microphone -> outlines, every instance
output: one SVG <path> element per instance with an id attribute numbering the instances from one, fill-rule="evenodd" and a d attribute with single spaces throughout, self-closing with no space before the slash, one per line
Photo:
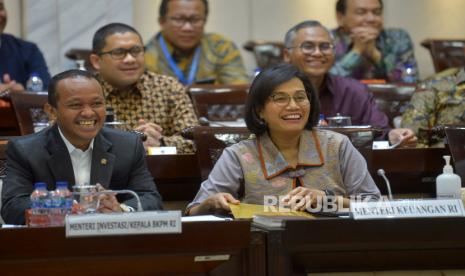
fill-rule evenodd
<path id="1" fill-rule="evenodd" d="M 386 184 L 387 189 L 388 193 L 388 196 L 389 200 L 393 200 L 393 198 L 391 190 L 390 183 L 388 179 L 385 174 L 385 171 L 382 169 L 378 169 L 377 174 L 383 178 Z"/>
<path id="2" fill-rule="evenodd" d="M 223 123 L 215 121 L 212 121 L 203 116 L 198 119 L 200 124 L 200 125 L 205 126 L 210 126 L 214 125 L 226 127 L 231 127 Z"/>
<path id="3" fill-rule="evenodd" d="M 143 210 L 139 195 L 138 197 L 138 194 L 131 190 L 103 190 L 105 191 L 93 192 L 86 191 L 84 192 L 73 192 L 73 195 L 93 195 L 98 196 L 101 194 L 131 194 L 136 199 L 137 203 L 137 212 L 142 212 Z M 100 203 L 100 199 L 97 204 L 97 210 Z"/>

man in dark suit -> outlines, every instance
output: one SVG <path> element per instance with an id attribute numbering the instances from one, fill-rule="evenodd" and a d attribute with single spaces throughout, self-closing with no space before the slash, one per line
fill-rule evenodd
<path id="1" fill-rule="evenodd" d="M 143 146 L 138 135 L 103 127 L 105 116 L 105 102 L 102 89 L 97 80 L 87 71 L 69 70 L 54 76 L 49 86 L 48 101 L 45 108 L 56 122 L 55 125 L 35 134 L 10 140 L 7 149 L 7 176 L 4 181 L 2 197 L 3 205 L 1 212 L 6 223 L 25 224 L 25 210 L 30 208 L 30 196 L 35 182 L 46 182 L 49 190 L 55 189 L 56 181 L 67 181 L 70 188 L 75 185 L 95 184 L 100 183 L 104 188 L 113 190 L 126 189 L 134 190 L 140 196 L 144 210 L 162 209 L 161 198 L 146 165 Z M 128 211 L 137 206 L 135 199 L 126 195 L 113 196 L 109 194 L 101 198 L 99 212 L 115 212 Z"/>

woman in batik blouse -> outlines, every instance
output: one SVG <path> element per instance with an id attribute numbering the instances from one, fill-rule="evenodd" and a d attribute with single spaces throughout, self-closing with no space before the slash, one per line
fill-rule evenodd
<path id="1" fill-rule="evenodd" d="M 264 204 L 277 203 L 289 206 L 294 210 L 303 210 L 315 207 L 318 202 L 333 200 L 340 206 L 348 207 L 351 195 L 363 198 L 378 198 L 380 193 L 368 171 L 364 158 L 354 147 L 346 136 L 335 132 L 315 128 L 319 118 L 319 108 L 318 97 L 308 78 L 290 63 L 273 67 L 262 72 L 256 77 L 251 86 L 246 104 L 245 119 L 247 127 L 253 135 L 248 139 L 226 148 L 217 162 L 207 180 L 203 182 L 193 202 L 188 205 L 186 214 L 193 215 L 230 211 L 229 204 L 236 204 L 240 202 L 256 204 Z"/>

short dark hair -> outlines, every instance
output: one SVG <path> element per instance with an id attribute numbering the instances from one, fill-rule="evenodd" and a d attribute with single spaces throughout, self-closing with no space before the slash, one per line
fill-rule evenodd
<path id="1" fill-rule="evenodd" d="M 93 37 L 92 46 L 92 52 L 95 54 L 99 54 L 103 49 L 106 45 L 106 39 L 107 37 L 116 33 L 125 33 L 129 32 L 132 33 L 137 34 L 140 39 L 141 43 L 143 43 L 142 37 L 136 29 L 126 24 L 122 23 L 110 23 L 98 29 L 95 33 Z"/>
<path id="2" fill-rule="evenodd" d="M 162 0 L 162 1 L 159 8 L 159 16 L 160 18 L 164 18 L 166 15 L 168 11 L 168 2 L 171 0 Z M 203 3 L 205 8 L 205 17 L 209 16 L 208 15 L 209 9 L 208 3 L 208 0 L 202 0 Z"/>
<path id="3" fill-rule="evenodd" d="M 320 110 L 318 98 L 315 90 L 308 77 L 295 66 L 291 64 L 280 64 L 266 69 L 256 76 L 251 85 L 247 98 L 245 108 L 245 121 L 248 129 L 257 136 L 267 132 L 267 126 L 259 116 L 258 111 L 264 108 L 264 106 L 276 87 L 294 78 L 297 78 L 301 80 L 305 88 L 305 90 L 310 101 L 310 113 L 309 118 L 305 126 L 305 129 L 310 129 L 318 123 Z"/>
<path id="4" fill-rule="evenodd" d="M 333 36 L 329 29 L 328 29 L 324 26 L 318 21 L 314 20 L 307 20 L 299 23 L 294 26 L 288 30 L 285 36 L 284 43 L 285 48 L 290 48 L 294 45 L 291 45 L 296 37 L 297 33 L 300 29 L 311 28 L 319 27 L 325 30 L 329 35 L 332 41 L 333 40 L 334 40 Z"/>
<path id="5" fill-rule="evenodd" d="M 346 13 L 347 5 L 347 0 L 338 0 L 336 4 L 336 12 L 341 14 L 345 14 Z M 380 4 L 381 8 L 382 10 L 383 8 L 383 2 L 382 0 L 378 0 Z"/>
<path id="6" fill-rule="evenodd" d="M 93 74 L 87 71 L 75 69 L 71 69 L 60 73 L 52 77 L 49 84 L 48 89 L 48 103 L 52 106 L 56 108 L 57 107 L 58 95 L 57 87 L 59 82 L 62 80 L 67 79 L 83 77 L 91 80 L 95 80 L 98 84 L 97 80 Z"/>

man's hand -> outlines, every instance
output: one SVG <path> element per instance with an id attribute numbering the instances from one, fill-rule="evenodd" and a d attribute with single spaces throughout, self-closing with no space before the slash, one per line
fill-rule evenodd
<path id="1" fill-rule="evenodd" d="M 159 147 L 161 144 L 160 140 L 162 137 L 162 133 L 163 129 L 158 125 L 154 123 L 150 123 L 145 121 L 144 119 L 140 119 L 138 122 L 138 126 L 134 129 L 136 130 L 144 133 L 147 135 L 147 139 L 144 143 L 144 148 L 151 147 Z"/>
<path id="2" fill-rule="evenodd" d="M 391 145 L 397 145 L 397 144 L 401 147 L 415 147 L 417 143 L 418 139 L 417 138 L 412 130 L 405 128 L 397 128 L 391 130 L 388 135 L 389 137 L 389 141 Z"/>
<path id="3" fill-rule="evenodd" d="M 101 213 L 109 213 L 120 212 L 124 211 L 121 208 L 120 204 L 117 200 L 114 194 L 108 194 L 110 193 L 106 194 L 101 194 L 98 196 L 99 204 L 98 209 L 97 211 Z M 97 184 L 97 192 L 101 192 L 106 190 L 99 184 Z"/>
<path id="4" fill-rule="evenodd" d="M 22 84 L 18 83 L 14 80 L 11 80 L 9 74 L 4 74 L 2 78 L 2 81 L 0 85 L 0 93 L 2 93 L 7 91 L 14 92 L 21 92 L 25 90 Z"/>
<path id="5" fill-rule="evenodd" d="M 380 33 L 379 29 L 367 26 L 361 26 L 353 29 L 352 30 L 350 35 L 353 43 L 352 50 L 359 54 L 364 56 L 370 59 L 375 62 L 379 62 L 381 59 L 381 52 L 376 47 L 376 40 Z"/>

